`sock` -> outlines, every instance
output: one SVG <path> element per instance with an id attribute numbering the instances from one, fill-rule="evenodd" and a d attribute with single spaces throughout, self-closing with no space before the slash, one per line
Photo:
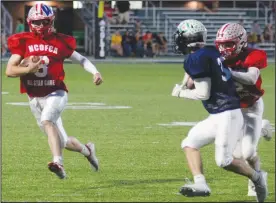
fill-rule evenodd
<path id="1" fill-rule="evenodd" d="M 260 173 L 254 170 L 251 180 L 254 182 L 257 182 L 258 181 L 260 177 Z"/>
<path id="2" fill-rule="evenodd" d="M 197 174 L 199 175 L 195 175 L 194 178 L 194 183 L 206 183 L 206 180 L 204 175 L 202 174 Z"/>
<path id="3" fill-rule="evenodd" d="M 59 163 L 57 164 L 63 165 L 63 157 L 61 156 L 54 156 L 53 161 L 54 162 Z"/>
<path id="4" fill-rule="evenodd" d="M 80 153 L 84 155 L 85 156 L 89 156 L 90 155 L 90 151 L 89 150 L 86 146 L 82 144 L 82 149 Z"/>

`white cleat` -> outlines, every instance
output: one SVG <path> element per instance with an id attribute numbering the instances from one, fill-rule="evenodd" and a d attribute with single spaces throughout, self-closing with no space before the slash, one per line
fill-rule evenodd
<path id="1" fill-rule="evenodd" d="M 203 196 L 210 196 L 211 192 L 211 191 L 207 184 L 205 183 L 188 183 L 190 184 L 185 184 L 185 185 L 181 187 L 179 192 L 183 195 L 188 197 Z"/>
<path id="2" fill-rule="evenodd" d="M 262 123 L 261 136 L 265 138 L 265 140 L 270 141 L 272 137 L 272 127 L 269 121 L 267 120 L 262 120 Z"/>
<path id="3" fill-rule="evenodd" d="M 254 182 L 256 192 L 257 202 L 264 202 L 268 195 L 267 178 L 267 172 L 262 171 L 258 172 L 260 173 L 260 179 L 256 182 Z"/>
<path id="4" fill-rule="evenodd" d="M 248 194 L 246 195 L 256 197 L 257 195 L 255 190 L 255 186 L 253 182 L 249 179 L 248 182 Z"/>
<path id="5" fill-rule="evenodd" d="M 99 167 L 99 164 L 98 160 L 96 156 L 95 145 L 93 143 L 89 142 L 89 143 L 85 145 L 88 149 L 90 151 L 90 155 L 86 157 L 90 163 L 92 168 L 96 170 L 94 171 L 98 171 Z"/>
<path id="6" fill-rule="evenodd" d="M 50 162 L 48 165 L 48 169 L 52 172 L 56 174 L 60 179 L 64 179 L 66 176 L 66 174 L 63 166 L 58 163 L 54 162 Z"/>

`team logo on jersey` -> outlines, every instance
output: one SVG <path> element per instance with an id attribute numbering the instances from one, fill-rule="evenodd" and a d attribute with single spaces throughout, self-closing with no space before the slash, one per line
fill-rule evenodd
<path id="1" fill-rule="evenodd" d="M 51 45 L 39 44 L 35 44 L 33 45 L 29 45 L 28 48 L 30 53 L 40 51 L 46 51 L 50 53 L 58 54 L 58 48 Z"/>

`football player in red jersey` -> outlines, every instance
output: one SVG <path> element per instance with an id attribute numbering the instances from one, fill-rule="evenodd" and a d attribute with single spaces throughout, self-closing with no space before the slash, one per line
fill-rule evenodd
<path id="1" fill-rule="evenodd" d="M 263 134 L 262 127 L 268 131 L 270 138 L 272 133 L 270 124 L 265 120 L 262 121 L 264 106 L 262 97 L 265 91 L 261 88 L 262 80 L 260 70 L 267 67 L 267 57 L 265 51 L 257 49 L 253 49 L 247 48 L 247 34 L 245 29 L 239 23 L 225 23 L 218 31 L 216 37 L 216 46 L 224 59 L 224 63 L 231 69 L 232 76 L 236 82 L 237 92 L 241 100 L 241 106 L 245 122 L 245 130 L 243 138 L 239 142 L 235 152 L 235 156 L 242 157 L 247 160 L 248 164 L 254 169 L 258 171 L 260 170 L 260 161 L 257 155 L 257 146 L 261 134 Z M 248 196 L 256 196 L 255 188 L 253 184 L 249 179 L 248 192 Z"/>
<path id="2" fill-rule="evenodd" d="M 30 9 L 27 19 L 30 31 L 13 35 L 8 38 L 8 45 L 12 54 L 7 64 L 6 73 L 7 77 L 20 77 L 20 89 L 21 93 L 27 93 L 31 110 L 40 128 L 48 137 L 48 141 L 53 158 L 53 161 L 48 164 L 49 170 L 55 173 L 59 178 L 64 179 L 66 175 L 63 165 L 63 159 L 62 154 L 63 148 L 73 151 L 79 152 L 87 158 L 93 168 L 97 171 L 99 167 L 97 158 L 95 152 L 95 145 L 90 142 L 85 145 L 81 143 L 74 137 L 68 137 L 62 125 L 61 114 L 65 107 L 67 102 L 67 93 L 68 91 L 64 82 L 65 73 L 63 67 L 63 61 L 67 58 L 77 61 L 83 66 L 85 70 L 94 75 L 94 83 L 99 86 L 102 82 L 101 75 L 93 64 L 85 57 L 75 51 L 76 47 L 76 42 L 74 37 L 55 32 L 54 26 L 54 20 L 55 16 L 51 7 L 42 3 L 38 3 Z M 24 67 L 20 66 L 22 59 L 31 57 L 29 56 L 39 56 L 40 60 L 36 62 L 28 60 L 28 66 Z"/>

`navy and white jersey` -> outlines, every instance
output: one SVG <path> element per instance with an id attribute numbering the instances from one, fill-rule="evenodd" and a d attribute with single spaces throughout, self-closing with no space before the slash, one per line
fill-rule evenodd
<path id="1" fill-rule="evenodd" d="M 190 76 L 194 81 L 194 79 L 207 77 L 211 78 L 211 88 L 210 97 L 208 100 L 202 101 L 205 108 L 210 114 L 214 114 L 229 110 L 236 109 L 240 108 L 240 100 L 236 90 L 234 82 L 232 78 L 231 73 L 229 69 L 223 65 L 223 61 L 219 53 L 215 47 L 204 47 L 192 53 L 187 56 L 184 62 L 184 69 Z"/>

